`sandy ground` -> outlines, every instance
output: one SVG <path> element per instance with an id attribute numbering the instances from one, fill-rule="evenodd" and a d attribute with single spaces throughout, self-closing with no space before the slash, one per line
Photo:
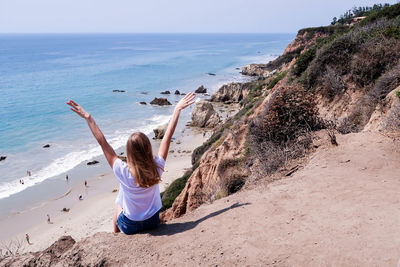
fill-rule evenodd
<path id="1" fill-rule="evenodd" d="M 151 232 L 130 236 L 119 234 L 98 233 L 76 245 L 74 250 L 84 252 L 84 262 L 89 263 L 99 262 L 104 259 L 116 265 L 139 266 L 165 265 L 190 266 L 244 265 L 255 266 L 397 266 L 400 256 L 400 197 L 400 144 L 378 134 L 372 133 L 358 133 L 338 137 L 339 146 L 325 145 L 319 148 L 311 157 L 307 164 L 290 177 L 267 184 L 261 181 L 255 189 L 248 189 L 206 205 Z"/>
<path id="2" fill-rule="evenodd" d="M 118 183 L 111 170 L 108 173 L 89 179 L 89 187 L 82 189 L 83 185 L 75 186 L 66 197 L 57 200 L 39 204 L 40 207 L 32 209 L 26 211 L 12 216 L 0 222 L 0 226 L 4 229 L 11 231 L 15 231 L 22 228 L 23 230 L 16 234 L 12 234 L 11 237 L 4 240 L 0 243 L 0 249 L 11 242 L 15 244 L 18 239 L 23 245 L 23 251 L 38 251 L 46 248 L 55 241 L 62 235 L 71 235 L 74 239 L 79 240 L 98 232 L 112 232 L 112 218 L 115 211 L 115 199 L 118 192 L 111 192 L 119 187 Z M 170 146 L 170 152 L 168 156 L 160 187 L 161 192 L 172 182 L 176 179 L 182 176 L 187 168 L 191 168 L 191 152 L 203 143 L 211 133 L 210 131 L 186 127 L 178 135 L 177 139 L 172 142 Z M 28 220 L 40 216 L 42 223 L 31 225 Z M 52 213 L 50 225 L 46 221 L 46 212 L 50 210 L 57 210 Z M 78 193 L 83 192 L 84 200 L 80 202 L 74 198 Z M 31 245 L 27 245 L 25 238 L 25 233 L 30 234 Z M 70 208 L 70 212 L 61 212 L 62 207 L 66 206 Z M 73 205 L 66 205 L 67 201 L 74 203 Z M 157 146 L 160 141 L 155 141 Z M 25 227 L 29 225 L 32 227 Z"/>

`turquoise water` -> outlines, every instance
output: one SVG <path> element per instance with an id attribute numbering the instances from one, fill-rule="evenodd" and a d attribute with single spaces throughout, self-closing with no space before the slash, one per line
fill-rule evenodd
<path id="1" fill-rule="evenodd" d="M 60 179 L 77 166 L 102 154 L 100 150 L 83 120 L 69 110 L 65 102 L 72 99 L 84 106 L 94 117 L 110 142 L 115 149 L 122 147 L 131 132 L 137 130 L 150 134 L 155 126 L 167 121 L 174 107 L 164 107 L 142 106 L 137 103 L 143 101 L 149 102 L 155 97 L 160 97 L 160 92 L 165 90 L 186 92 L 193 91 L 202 84 L 213 91 L 225 82 L 244 79 L 236 68 L 255 62 L 266 62 L 282 52 L 294 35 L 288 34 L 157 34 L 54 35 L 0 35 L 0 155 L 8 156 L 6 160 L 0 162 L 0 200 L 23 193 L 25 189 L 36 186 L 49 179 Z M 170 95 L 169 100 L 173 103 L 179 100 L 178 96 Z M 114 89 L 125 90 L 125 93 L 112 93 Z M 32 176 L 26 177 L 26 170 L 32 171 Z M 46 144 L 52 145 L 47 150 L 41 147 Z M 24 185 L 19 184 L 20 178 L 24 179 Z M 209 76 L 209 72 L 217 74 Z"/>

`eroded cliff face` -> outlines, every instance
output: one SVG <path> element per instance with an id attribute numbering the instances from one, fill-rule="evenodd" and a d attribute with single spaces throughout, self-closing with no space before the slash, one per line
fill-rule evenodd
<path id="1" fill-rule="evenodd" d="M 303 31 L 298 33 L 294 40 L 286 47 L 282 55 L 284 55 L 295 52 L 295 51 L 300 50 L 305 51 L 315 45 L 317 39 L 320 38 L 324 38 L 330 35 L 328 33 L 318 32 Z"/>
<path id="2" fill-rule="evenodd" d="M 369 120 L 367 124 L 363 130 L 366 131 L 387 131 L 390 133 L 396 132 L 396 129 L 400 128 L 400 122 L 398 119 L 400 116 L 400 92 L 400 86 L 393 90 L 386 96 L 384 101 L 382 105 L 377 105 Z"/>
<path id="3" fill-rule="evenodd" d="M 242 166 L 238 167 L 243 156 L 246 139 L 246 135 L 247 129 L 245 124 L 239 123 L 231 126 L 231 131 L 225 136 L 223 136 L 208 149 L 200 158 L 199 165 L 192 174 L 188 180 L 183 190 L 175 200 L 172 207 L 160 215 L 161 220 L 167 221 L 180 216 L 197 208 L 202 204 L 228 195 L 230 190 L 235 190 L 234 186 L 240 186 L 240 183 L 244 184 L 244 178 L 249 176 L 248 169 Z"/>

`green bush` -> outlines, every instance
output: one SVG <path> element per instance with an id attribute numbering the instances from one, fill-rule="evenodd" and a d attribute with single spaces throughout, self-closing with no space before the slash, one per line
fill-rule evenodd
<path id="1" fill-rule="evenodd" d="M 400 90 L 397 90 L 396 93 L 396 95 L 399 99 L 400 97 Z"/>
<path id="2" fill-rule="evenodd" d="M 193 166 L 193 170 L 195 169 L 194 166 L 198 166 L 198 162 L 207 149 L 209 149 L 212 145 L 214 143 L 220 139 L 225 129 L 230 128 L 233 124 L 229 121 L 225 123 L 216 131 L 215 131 L 211 137 L 199 147 L 196 148 L 193 152 L 191 161 Z"/>
<path id="3" fill-rule="evenodd" d="M 388 38 L 391 38 L 400 39 L 400 28 L 398 27 L 392 26 L 387 27 L 384 31 L 383 29 L 383 35 Z"/>
<path id="4" fill-rule="evenodd" d="M 177 196 L 181 193 L 185 186 L 187 181 L 191 175 L 192 173 L 193 172 L 189 172 L 182 176 L 183 177 L 177 179 L 168 186 L 165 191 L 161 193 L 162 205 L 161 211 L 164 211 L 171 207 Z"/>
<path id="5" fill-rule="evenodd" d="M 284 72 L 279 73 L 275 75 L 275 76 L 269 83 L 267 87 L 267 89 L 271 89 L 281 80 L 285 77 L 288 71 L 284 71 Z"/>
<path id="6" fill-rule="evenodd" d="M 314 58 L 316 54 L 316 45 L 305 52 L 299 55 L 297 58 L 293 71 L 294 75 L 299 76 L 307 69 L 310 63 Z"/>

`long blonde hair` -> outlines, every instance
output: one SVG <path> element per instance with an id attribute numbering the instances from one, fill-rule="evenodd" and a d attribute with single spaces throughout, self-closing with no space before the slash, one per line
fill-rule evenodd
<path id="1" fill-rule="evenodd" d="M 154 160 L 151 143 L 146 135 L 140 132 L 134 132 L 129 138 L 127 142 L 126 148 L 127 152 L 127 161 L 129 168 L 129 170 L 134 177 L 137 186 L 147 188 L 159 183 L 161 180 L 160 176 L 158 172 L 158 167 Z"/>

